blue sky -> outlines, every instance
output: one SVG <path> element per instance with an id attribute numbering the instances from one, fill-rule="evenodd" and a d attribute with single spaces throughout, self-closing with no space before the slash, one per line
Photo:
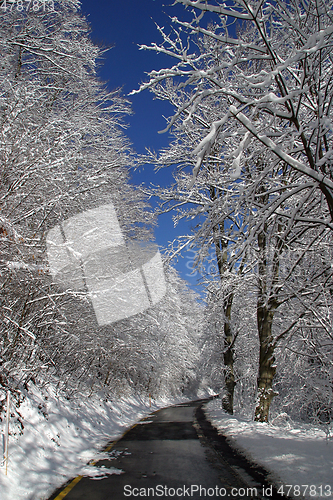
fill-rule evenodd
<path id="1" fill-rule="evenodd" d="M 153 42 L 160 42 L 161 38 L 155 24 L 166 27 L 170 24 L 169 16 L 178 15 L 181 19 L 189 13 L 180 5 L 172 6 L 172 0 L 81 0 L 82 10 L 91 25 L 93 41 L 113 48 L 105 53 L 104 65 L 100 68 L 100 77 L 107 82 L 110 89 L 121 87 L 124 95 L 139 87 L 139 84 L 147 79 L 146 72 L 171 65 L 171 58 L 151 51 L 139 51 L 138 44 L 144 44 L 149 45 Z M 128 118 L 129 127 L 126 132 L 132 143 L 136 153 L 144 153 L 146 148 L 157 150 L 167 146 L 170 138 L 169 134 L 158 134 L 158 131 L 165 128 L 165 120 L 162 115 L 167 116 L 173 113 L 171 106 L 167 103 L 155 100 L 150 92 L 146 91 L 130 97 L 134 115 Z M 157 243 L 164 247 L 178 235 L 188 231 L 187 224 L 183 223 L 174 229 L 171 214 L 166 214 L 159 217 L 159 227 L 155 232 Z M 133 173 L 133 182 L 139 184 L 143 182 L 166 185 L 172 182 L 172 174 L 168 169 L 155 173 L 152 166 L 147 166 Z M 186 252 L 184 258 L 175 263 L 183 278 L 195 285 L 197 278 L 190 276 L 188 265 L 194 253 Z"/>

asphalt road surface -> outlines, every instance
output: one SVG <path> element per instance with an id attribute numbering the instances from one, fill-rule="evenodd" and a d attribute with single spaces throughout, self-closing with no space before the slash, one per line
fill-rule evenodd
<path id="1" fill-rule="evenodd" d="M 131 428 L 122 438 L 106 448 L 110 459 L 98 461 L 96 465 L 121 469 L 123 473 L 116 475 L 111 475 L 99 480 L 79 476 L 53 494 L 49 500 L 119 500 L 147 497 L 157 499 L 174 498 L 209 499 L 249 499 L 260 498 L 284 500 L 268 483 L 265 471 L 249 463 L 230 448 L 225 439 L 219 435 L 205 418 L 202 408 L 203 400 L 171 407 L 157 411 Z"/>

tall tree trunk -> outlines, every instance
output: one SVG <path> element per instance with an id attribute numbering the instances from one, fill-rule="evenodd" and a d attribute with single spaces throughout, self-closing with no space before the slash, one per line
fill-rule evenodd
<path id="1" fill-rule="evenodd" d="M 258 237 L 259 257 L 258 265 L 259 279 L 259 288 L 257 304 L 257 323 L 260 347 L 259 358 L 258 381 L 257 379 L 258 399 L 255 411 L 255 421 L 268 422 L 269 412 L 270 406 L 273 398 L 276 394 L 273 390 L 273 382 L 276 371 L 274 353 L 275 346 L 272 335 L 272 328 L 275 311 L 279 305 L 277 298 L 278 291 L 279 267 L 279 257 L 283 247 L 283 243 L 279 236 L 282 227 L 279 223 L 271 269 L 268 269 L 266 256 L 267 250 L 267 243 L 266 239 L 267 231 L 267 225 L 264 225 L 263 231 L 259 233 Z M 271 287 L 269 291 L 267 283 L 268 279 L 268 272 L 271 272 Z"/>
<path id="2" fill-rule="evenodd" d="M 262 300 L 263 297 L 259 297 L 257 307 L 257 321 L 260 345 L 259 362 L 259 369 L 257 385 L 258 389 L 258 399 L 255 411 L 255 421 L 268 422 L 269 411 L 272 400 L 276 394 L 273 390 L 273 382 L 276 371 L 274 353 L 274 347 L 272 335 L 272 327 L 273 319 L 276 307 L 272 303 L 265 306 Z"/>
<path id="3" fill-rule="evenodd" d="M 224 350 L 223 354 L 224 368 L 224 394 L 222 398 L 222 407 L 228 414 L 233 414 L 234 389 L 236 384 L 234 374 L 234 348 L 233 350 L 234 340 L 231 325 L 231 314 L 233 299 L 233 293 L 229 293 L 225 298 L 223 303 L 224 321 Z M 213 237 L 215 245 L 215 249 L 218 269 L 220 278 L 222 280 L 226 269 L 228 258 L 228 254 L 227 250 L 228 244 L 224 237 L 225 232 L 224 221 L 213 226 Z M 210 189 L 210 196 L 212 200 L 216 200 L 218 196 L 217 190 L 212 186 Z"/>
<path id="4" fill-rule="evenodd" d="M 224 376 L 225 388 L 225 392 L 222 399 L 222 407 L 228 414 L 233 414 L 234 390 L 236 384 L 234 376 L 234 361 L 233 336 L 231 328 L 231 311 L 233 299 L 233 295 L 231 292 L 224 302 L 224 356 L 223 354 L 225 371 Z"/>

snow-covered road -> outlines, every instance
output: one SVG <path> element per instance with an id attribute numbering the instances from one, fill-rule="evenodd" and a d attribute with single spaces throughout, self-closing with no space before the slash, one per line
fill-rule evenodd
<path id="1" fill-rule="evenodd" d="M 98 394 L 87 397 L 82 396 L 72 400 L 60 396 L 50 387 L 42 392 L 35 386 L 31 386 L 26 399 L 20 408 L 24 429 L 23 434 L 12 418 L 10 431 L 8 475 L 6 477 L 3 464 L 0 468 L 1 500 L 45 500 L 58 488 L 67 481 L 80 475 L 96 479 L 105 477 L 107 472 L 116 474 L 122 466 L 116 467 L 113 459 L 111 469 L 86 464 L 92 461 L 110 459 L 109 453 L 97 452 L 106 446 L 108 440 L 116 440 L 130 427 L 144 417 L 151 421 L 150 413 L 176 402 L 167 400 L 152 403 L 151 409 L 148 400 L 127 397 L 112 401 Z M 315 498 L 330 499 L 329 488 L 333 489 L 332 474 L 333 441 L 324 429 L 307 424 L 301 425 L 279 417 L 269 424 L 263 424 L 251 421 L 250 416 L 241 415 L 229 416 L 222 412 L 220 399 L 208 403 L 208 417 L 228 438 L 232 445 L 243 452 L 249 458 L 265 467 L 270 473 L 269 479 L 278 486 L 291 484 L 295 498 L 302 498 L 298 493 L 297 485 L 309 485 L 305 498 Z M 175 451 L 172 459 L 177 465 L 181 458 L 179 452 Z M 153 445 L 158 449 L 160 441 L 155 438 Z M 144 429 L 149 427 L 148 423 L 135 427 Z M 123 452 L 123 460 L 133 456 Z M 4 432 L 4 422 L 0 422 L 0 431 Z M 183 422 L 183 428 L 188 430 L 191 426 Z M 195 484 L 199 484 L 199 476 L 195 475 Z M 185 446 L 190 445 L 190 439 L 185 439 Z M 157 455 L 151 454 L 154 463 Z M 181 469 L 177 468 L 176 480 Z M 171 488 L 174 483 L 167 481 Z M 94 485 L 101 481 L 92 481 Z M 143 446 L 144 441 L 137 441 Z M 113 456 L 118 455 L 113 449 Z"/>
<path id="2" fill-rule="evenodd" d="M 118 500 L 128 497 L 146 496 L 157 497 L 189 497 L 193 499 L 231 497 L 237 499 L 269 498 L 262 493 L 267 490 L 270 498 L 283 498 L 272 491 L 263 476 L 251 476 L 252 470 L 251 465 L 234 454 L 205 419 L 201 408 L 202 400 L 178 405 L 162 409 L 150 415 L 131 428 L 121 439 L 108 446 L 96 464 L 97 470 L 106 472 L 100 481 L 95 481 L 96 477 L 79 476 L 52 495 L 51 500 L 75 500 L 79 499 L 92 500 Z"/>

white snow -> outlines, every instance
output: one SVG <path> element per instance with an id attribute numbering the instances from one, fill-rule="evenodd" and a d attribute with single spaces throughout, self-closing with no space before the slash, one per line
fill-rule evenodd
<path id="1" fill-rule="evenodd" d="M 262 423 L 251 421 L 250 417 L 226 414 L 221 408 L 221 399 L 216 399 L 207 404 L 205 412 L 212 425 L 227 437 L 232 446 L 243 453 L 246 457 L 270 471 L 270 478 L 278 487 L 282 484 L 291 486 L 289 495 L 299 498 L 297 485 L 301 486 L 300 492 L 305 493 L 304 498 L 316 498 L 323 497 L 330 498 L 333 494 L 333 427 L 317 426 L 306 424 L 296 424 L 289 419 L 285 413 L 273 419 L 272 423 Z M 307 493 L 302 485 L 303 485 L 309 485 Z M 310 485 L 316 485 L 312 489 L 310 494 Z"/>
<path id="2" fill-rule="evenodd" d="M 0 440 L 0 500 L 45 500 L 59 487 L 72 478 L 82 475 L 100 479 L 108 474 L 119 474 L 123 471 L 118 469 L 93 466 L 92 462 L 112 456 L 112 451 L 108 453 L 99 451 L 103 449 L 107 443 L 120 437 L 123 432 L 139 420 L 160 408 L 180 401 L 153 401 L 150 408 L 148 395 L 145 400 L 135 397 L 124 397 L 120 394 L 112 401 L 108 401 L 103 393 L 88 396 L 80 393 L 70 400 L 58 395 L 53 388 L 40 390 L 30 383 L 28 395 L 18 410 L 23 418 L 24 432 L 20 434 L 18 425 L 14 424 L 15 418 L 11 418 L 8 471 L 5 476 L 2 440 Z M 0 433 L 4 433 L 5 423 L 0 421 Z"/>
<path id="3" fill-rule="evenodd" d="M 31 384 L 26 398 L 19 410 L 23 418 L 24 432 L 20 435 L 18 426 L 11 423 L 11 433 L 9 443 L 9 459 L 7 476 L 2 462 L 0 468 L 1 500 L 46 500 L 52 492 L 72 478 L 80 475 L 92 477 L 97 480 L 109 474 L 121 474 L 121 470 L 116 468 L 96 467 L 92 463 L 105 458 L 112 458 L 117 452 L 113 451 L 105 452 L 101 451 L 108 442 L 118 439 L 126 429 L 159 408 L 181 402 L 167 400 L 153 401 L 150 408 L 148 396 L 145 400 L 138 397 L 124 397 L 120 394 L 114 401 L 106 400 L 104 393 L 88 396 L 81 394 L 70 400 L 58 395 L 53 388 L 40 390 Z M 217 399 L 207 404 L 206 413 L 211 423 L 227 436 L 231 444 L 255 462 L 265 467 L 270 473 L 270 478 L 278 487 L 282 484 L 292 485 L 290 496 L 295 485 L 315 485 L 318 494 L 322 488 L 322 496 L 327 498 L 325 486 L 329 484 L 333 492 L 333 438 L 328 429 L 318 427 L 307 424 L 295 424 L 284 414 L 276 418 L 269 424 L 253 422 L 250 417 L 226 415 L 221 408 L 221 401 Z M 321 495 L 314 495 L 312 489 L 312 494 L 306 494 L 305 498 L 317 498 Z M 0 432 L 4 432 L 4 422 L 0 422 Z M 3 451 L 0 443 L 1 456 Z M 149 420 L 141 423 L 146 424 Z"/>

